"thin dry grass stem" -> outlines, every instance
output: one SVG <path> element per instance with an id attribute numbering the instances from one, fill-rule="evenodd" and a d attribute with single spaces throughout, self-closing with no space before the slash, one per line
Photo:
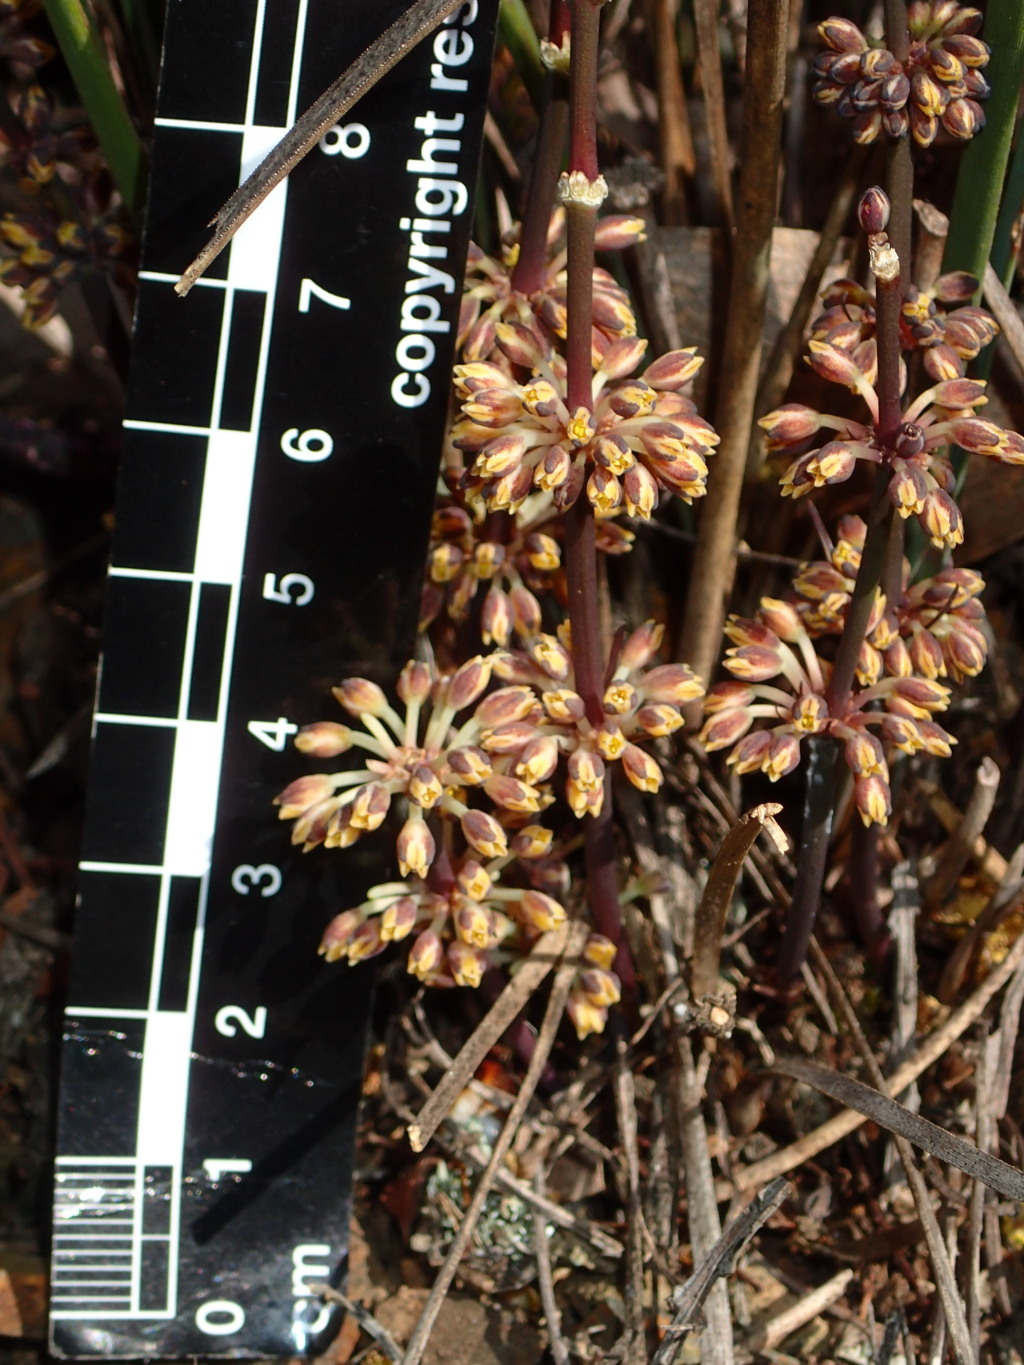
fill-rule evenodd
<path id="1" fill-rule="evenodd" d="M 967 1226 L 965 1286 L 966 1316 L 972 1347 L 976 1356 L 980 1354 L 982 1302 L 981 1279 L 981 1256 L 984 1239 L 985 1209 L 992 1197 L 981 1180 L 975 1180 L 972 1185 Z M 995 1140 L 995 1125 L 992 1112 L 992 1085 L 999 1044 L 998 1035 L 989 1031 L 984 1020 L 979 1024 L 978 1053 L 975 1068 L 975 1141 L 980 1151 L 993 1153 Z"/>
<path id="2" fill-rule="evenodd" d="M 701 1107 L 702 1080 L 699 1068 L 695 1064 L 690 1042 L 675 1033 L 676 1082 L 674 1089 L 687 1203 L 688 1229 L 695 1265 L 711 1254 L 722 1233 L 706 1129 Z M 709 1291 L 706 1301 L 705 1322 L 700 1341 L 700 1359 L 703 1365 L 734 1365 L 735 1359 L 730 1305 L 725 1280 L 717 1280 Z"/>
<path id="3" fill-rule="evenodd" d="M 700 1321 L 701 1307 L 714 1284 L 732 1272 L 739 1255 L 769 1218 L 792 1193 L 792 1185 L 780 1178 L 771 1182 L 730 1222 L 713 1248 L 695 1267 L 694 1272 L 673 1297 L 674 1315 L 649 1365 L 672 1365 L 685 1338 Z"/>
<path id="4" fill-rule="evenodd" d="M 767 413 L 782 403 L 794 373 L 812 311 L 817 302 L 823 276 L 831 261 L 854 202 L 869 153 L 868 147 L 858 146 L 850 157 L 830 206 L 813 254 L 790 314 L 771 349 L 757 391 L 754 409 L 755 414 Z M 758 432 L 751 436 L 747 466 L 747 483 L 754 481 L 763 462 L 763 442 Z"/>
<path id="5" fill-rule="evenodd" d="M 743 865 L 750 849 L 762 830 L 768 833 L 780 853 L 786 853 L 789 848 L 788 839 L 774 818 L 783 808 L 778 802 L 757 805 L 742 816 L 725 837 L 712 866 L 696 915 L 691 973 L 691 994 L 695 1002 L 718 991 L 721 948 L 726 919 Z"/>
<path id="6" fill-rule="evenodd" d="M 398 1363 L 402 1361 L 402 1351 L 390 1334 L 364 1306 L 327 1283 L 313 1282 L 308 1285 L 309 1292 L 329 1302 L 339 1305 L 357 1322 L 359 1326 L 376 1344 L 379 1349 L 390 1361 Z"/>
<path id="7" fill-rule="evenodd" d="M 1016 306 L 1009 296 L 1001 280 L 991 265 L 987 263 L 983 281 L 983 297 L 1000 326 L 1002 338 L 1019 370 L 1024 374 L 1024 323 Z"/>
<path id="8" fill-rule="evenodd" d="M 748 54 L 745 80 L 737 225 L 733 246 L 730 291 L 714 425 L 722 438 L 709 477 L 706 503 L 700 519 L 680 653 L 701 677 L 709 678 L 721 646 L 721 633 L 734 572 L 737 519 L 753 422 L 768 287 L 771 238 L 777 203 L 787 56 L 788 4 L 783 0 L 763 0 L 748 12 Z M 698 0 L 697 15 L 705 0 Z"/>
<path id="9" fill-rule="evenodd" d="M 620 1037 L 617 1045 L 616 1068 L 614 1092 L 616 1116 L 625 1162 L 627 1215 L 625 1304 L 626 1308 L 626 1328 L 621 1355 L 624 1365 L 643 1365 L 646 1360 L 644 1298 L 644 1227 L 640 1193 L 640 1176 L 635 1085 L 625 1041 Z"/>
<path id="10" fill-rule="evenodd" d="M 477 1070 L 487 1053 L 524 1007 L 562 954 L 569 933 L 567 924 L 562 924 L 540 938 L 520 970 L 510 981 L 453 1061 L 451 1066 L 408 1129 L 409 1140 L 414 1152 L 422 1151 Z"/>
<path id="11" fill-rule="evenodd" d="M 662 193 L 663 210 L 662 221 L 665 225 L 677 225 L 686 221 L 685 180 L 695 175 L 696 163 L 676 34 L 679 0 L 653 0 L 652 24 L 656 82 L 659 110 L 660 161 L 666 179 Z"/>
<path id="12" fill-rule="evenodd" d="M 918 224 L 917 249 L 914 254 L 912 279 L 915 286 L 923 291 L 930 289 L 941 272 L 942 262 L 949 225 L 948 217 L 932 204 L 926 201 L 915 199 L 913 204 Z"/>
<path id="13" fill-rule="evenodd" d="M 570 1354 L 561 1329 L 561 1317 L 555 1297 L 546 1217 L 537 1209 L 534 1215 L 533 1247 L 537 1265 L 537 1282 L 548 1338 L 548 1348 L 555 1365 L 569 1365 Z M 533 1184 L 535 1193 L 540 1197 L 546 1197 L 543 1170 L 537 1170 Z"/>
<path id="14" fill-rule="evenodd" d="M 924 897 L 926 904 L 933 908 L 939 906 L 955 887 L 959 877 L 970 858 L 973 845 L 983 834 L 994 807 L 1001 775 L 997 764 L 988 756 L 984 756 L 979 764 L 972 793 L 960 824 L 948 841 L 941 853 L 934 871 L 925 884 Z"/>
<path id="15" fill-rule="evenodd" d="M 941 1303 L 936 1300 L 933 1304 L 931 1337 L 928 1348 L 927 1365 L 943 1365 L 946 1355 L 947 1332 L 945 1315 Z M 945 1217 L 945 1237 L 947 1252 L 951 1264 L 955 1270 L 958 1254 L 958 1222 L 956 1213 L 950 1210 Z"/>
<path id="16" fill-rule="evenodd" d="M 993 1036 L 993 1049 L 988 1096 L 988 1117 L 992 1151 L 998 1151 L 998 1125 L 1005 1118 L 1009 1099 L 1009 1089 L 1020 1024 L 1021 1009 L 1024 1002 L 1024 964 L 1013 975 L 1003 1000 L 998 1029 Z M 1005 1266 L 1005 1252 L 1000 1225 L 998 1208 L 994 1200 L 988 1199 L 985 1204 L 984 1231 L 985 1258 L 990 1288 L 999 1311 L 1008 1319 L 1013 1312 Z"/>
<path id="17" fill-rule="evenodd" d="M 694 0 L 694 14 L 700 75 L 707 125 L 713 187 L 723 227 L 730 234 L 734 223 L 733 201 L 730 168 L 730 152 L 726 119 L 724 87 L 721 64 L 718 15 L 718 0 Z"/>
<path id="18" fill-rule="evenodd" d="M 927 797 L 929 808 L 940 822 L 947 833 L 952 834 L 958 829 L 963 819 L 963 814 L 953 802 L 936 785 L 930 783 L 922 785 Z M 985 876 L 993 882 L 1000 883 L 1007 873 L 1007 862 L 996 849 L 979 836 L 971 849 L 971 857 Z"/>
<path id="19" fill-rule="evenodd" d="M 944 967 L 936 992 L 938 999 L 947 1005 L 958 994 L 974 956 L 987 934 L 993 932 L 1017 907 L 1024 871 L 1024 845 L 1018 845 L 1006 870 L 989 902 L 956 943 Z"/>
<path id="20" fill-rule="evenodd" d="M 763 1354 L 773 1351 L 790 1335 L 804 1326 L 843 1295 L 854 1276 L 853 1269 L 843 1269 L 816 1289 L 805 1295 L 796 1302 L 768 1318 L 764 1325 L 744 1343 L 752 1352 Z"/>
<path id="21" fill-rule="evenodd" d="M 960 1365 L 974 1365 L 978 1358 L 959 1293 L 954 1270 L 932 1204 L 931 1195 L 907 1138 L 897 1133 L 896 1144 L 915 1202 L 926 1240 L 954 1356 Z M 848 994 L 834 971 L 826 955 L 814 940 L 812 950 L 815 964 L 824 976 L 835 1006 L 854 1042 L 873 1086 L 880 1092 L 885 1086 L 885 1079 L 859 1021 Z M 916 1118 L 918 1124 L 925 1122 Z"/>
<path id="22" fill-rule="evenodd" d="M 885 1080 L 882 1093 L 891 1096 L 899 1094 L 940 1058 L 957 1039 L 980 1018 L 990 1002 L 1024 962 L 1024 934 L 1015 941 L 1006 957 L 995 967 L 961 1007 L 925 1038 L 915 1053 Z M 755 1189 L 778 1175 L 784 1175 L 813 1158 L 855 1130 L 865 1121 L 864 1116 L 851 1109 L 846 1109 L 795 1142 L 738 1171 L 731 1186 L 719 1191 L 727 1198 L 732 1193 Z"/>
<path id="23" fill-rule="evenodd" d="M 486 1201 L 524 1117 L 547 1062 L 568 998 L 588 929 L 584 923 L 573 923 L 568 933 L 564 958 L 556 974 L 531 1059 L 517 1095 L 452 1244 L 438 1273 L 402 1359 L 402 1365 L 419 1365 L 438 1314 L 457 1272 L 460 1261 L 468 1247 Z"/>
<path id="24" fill-rule="evenodd" d="M 894 947 L 893 1018 L 891 1034 L 891 1058 L 897 1062 L 902 1061 L 910 1048 L 917 1031 L 919 992 L 918 965 L 916 947 L 916 923 L 920 907 L 918 883 L 911 864 L 905 861 L 895 867 L 892 874 L 893 902 L 888 922 Z M 896 1097 L 914 1113 L 919 1106 L 920 1098 L 916 1085 Z"/>

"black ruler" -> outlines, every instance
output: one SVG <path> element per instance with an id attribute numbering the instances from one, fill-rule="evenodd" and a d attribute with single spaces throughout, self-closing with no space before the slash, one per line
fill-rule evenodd
<path id="1" fill-rule="evenodd" d="M 407 655 L 415 626 L 479 152 L 498 0 L 470 0 L 376 87 L 267 201 L 184 302 L 172 286 L 205 239 L 207 220 L 310 102 L 403 11 L 399 0 L 169 0 L 93 750 L 74 961 L 64 1049 L 53 1234 L 51 1349 L 63 1357 L 288 1356 L 321 1348 L 336 1324 L 309 1284 L 340 1277 L 346 1252 L 354 1135 L 370 990 L 368 971 L 325 967 L 314 954 L 325 921 L 382 877 L 385 844 L 366 840 L 343 857 L 298 858 L 270 801 L 303 767 L 289 741 L 300 725 L 325 717 L 330 685 L 355 672 L 386 679 Z"/>

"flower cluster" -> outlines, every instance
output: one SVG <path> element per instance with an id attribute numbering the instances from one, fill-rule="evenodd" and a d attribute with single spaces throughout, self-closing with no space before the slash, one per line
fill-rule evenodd
<path id="1" fill-rule="evenodd" d="M 604 803 L 607 764 L 620 761 L 625 776 L 642 791 L 656 791 L 663 781 L 659 766 L 640 746 L 647 739 L 671 733 L 683 724 L 679 708 L 704 694 L 698 679 L 682 665 L 650 666 L 662 638 L 662 628 L 650 622 L 627 637 L 611 667 L 601 717 L 589 717 L 575 689 L 568 638 L 527 631 L 520 648 L 472 658 L 448 677 L 415 660 L 404 666 L 396 688 L 405 713 L 395 710 L 380 687 L 365 678 L 349 678 L 334 690 L 338 701 L 359 726 L 319 721 L 300 730 L 295 746 L 315 758 L 329 758 L 358 749 L 369 755 L 362 768 L 300 777 L 276 797 L 280 818 L 293 821 L 292 841 L 304 847 L 347 847 L 382 825 L 396 799 L 403 808 L 395 852 L 403 881 L 375 887 L 363 903 L 334 917 L 320 949 L 331 960 L 361 961 L 382 951 L 389 942 L 412 937 L 407 969 L 428 984 L 478 985 L 485 969 L 519 959 L 538 935 L 562 922 L 569 869 L 554 852 L 553 832 L 534 819 L 557 799 L 551 781 L 564 766 L 564 798 L 576 817 L 599 815 Z M 620 988 L 611 970 L 614 947 L 592 935 L 569 1011 L 581 1035 L 599 1029 Z M 488 692 L 492 677 L 505 685 Z"/>
<path id="2" fill-rule="evenodd" d="M 41 12 L 42 6 L 39 0 L 0 0 L 0 56 L 29 72 L 33 71 L 51 59 L 55 51 L 51 44 L 37 37 L 26 28 L 26 22 L 31 20 Z"/>
<path id="3" fill-rule="evenodd" d="M 494 362 L 474 362 L 456 366 L 456 389 L 462 412 L 451 433 L 453 447 L 474 456 L 461 481 L 470 508 L 516 511 L 535 488 L 550 492 L 557 510 L 569 508 L 584 490 L 595 511 L 607 516 L 623 506 L 629 515 L 648 519 L 658 504 L 660 490 L 670 491 L 688 502 L 704 494 L 707 475 L 706 457 L 712 455 L 719 436 L 679 391 L 696 373 L 702 363 L 692 347 L 668 353 L 649 365 L 639 378 L 630 379 L 643 357 L 647 342 L 634 338 L 623 338 L 609 345 L 592 380 L 592 410 L 568 408 L 564 362 L 534 327 L 504 322 L 496 327 L 496 343 L 507 360 L 533 376 L 521 384 Z"/>
<path id="4" fill-rule="evenodd" d="M 990 48 L 976 36 L 982 22 L 981 12 L 952 0 L 911 0 L 908 10 L 911 49 L 903 63 L 878 42 L 871 42 L 852 21 L 833 16 L 817 27 L 826 49 L 816 58 L 814 96 L 819 103 L 835 106 L 840 114 L 852 120 L 855 141 L 871 143 L 882 132 L 895 139 L 910 133 L 920 146 L 930 146 L 941 127 L 955 139 L 969 139 L 984 126 L 985 116 L 979 101 L 986 98 L 990 89 L 981 70 L 989 61 Z"/>
<path id="5" fill-rule="evenodd" d="M 513 287 L 513 275 L 519 254 L 519 225 L 506 240 L 501 260 L 487 255 L 473 243 L 470 247 L 457 344 L 457 351 L 466 362 L 490 360 L 505 363 L 497 349 L 497 326 L 503 322 L 537 325 L 552 343 L 566 338 L 566 287 L 565 212 L 560 207 L 550 219 L 547 244 L 548 252 L 540 288 L 528 297 Z M 593 273 L 592 349 L 596 368 L 605 349 L 613 340 L 636 335 L 636 321 L 628 295 L 608 272 L 597 266 Z M 612 215 L 597 221 L 596 248 L 602 251 L 620 250 L 644 240 L 644 220 L 624 215 Z"/>
<path id="6" fill-rule="evenodd" d="M 845 763 L 853 775 L 855 804 L 865 824 L 885 824 L 892 810 L 886 744 L 908 753 L 920 750 L 947 757 L 954 739 L 930 717 L 948 707 L 950 689 L 932 678 L 912 674 L 886 677 L 853 691 L 848 700 L 834 706 L 828 695 L 830 664 L 819 656 L 799 610 L 792 604 L 765 597 L 754 619 L 729 618 L 725 632 L 734 645 L 726 652 L 725 667 L 736 679 L 712 686 L 705 701 L 706 721 L 700 738 L 708 751 L 732 747 L 727 761 L 740 773 L 761 770 L 774 782 L 795 769 L 800 762 L 802 741 L 811 736 L 828 736 L 842 743 Z"/>
<path id="7" fill-rule="evenodd" d="M 497 512 L 478 522 L 469 514 L 457 489 L 439 500 L 432 521 L 426 580 L 421 605 L 421 629 L 426 629 L 444 609 L 453 621 L 462 621 L 481 588 L 487 585 L 480 611 L 480 632 L 484 644 L 508 645 L 513 630 L 522 636 L 541 630 L 541 608 L 537 595 L 552 593 L 564 604 L 565 592 L 560 526 L 550 491 L 533 491 L 514 513 Z M 635 535 L 609 516 L 597 520 L 597 549 L 604 554 L 628 553 Z"/>
<path id="8" fill-rule="evenodd" d="M 877 591 L 866 637 L 858 658 L 857 679 L 863 686 L 872 684 L 885 674 L 908 677 L 917 674 L 930 679 L 951 677 L 957 684 L 980 673 L 987 659 L 988 643 L 985 631 L 985 611 L 979 599 L 985 583 L 977 571 L 949 566 L 916 583 L 910 583 L 910 564 L 904 560 L 900 596 L 891 604 Z M 803 565 L 794 580 L 795 605 L 808 632 L 814 638 L 842 633 L 859 566 L 866 528 L 860 517 L 848 516 L 841 519 L 837 544 L 830 546 L 828 559 Z"/>
<path id="9" fill-rule="evenodd" d="M 95 149 L 95 141 L 87 124 L 83 123 L 81 111 L 60 110 L 51 96 L 40 85 L 33 83 L 19 90 L 14 100 L 11 119 L 0 132 L 0 164 L 14 173 L 23 192 L 34 193 L 54 178 L 59 163 L 69 167 L 80 167 L 86 153 Z"/>
<path id="10" fill-rule="evenodd" d="M 961 378 L 941 380 L 917 396 L 903 411 L 903 422 L 893 451 L 884 450 L 877 437 L 878 397 L 872 382 L 850 354 L 829 342 L 810 340 L 808 363 L 823 377 L 860 394 L 871 417 L 867 423 L 817 411 L 802 404 L 789 403 L 759 419 L 771 450 L 793 458 L 781 481 L 784 496 L 800 497 L 821 486 L 849 480 L 858 460 L 890 466 L 889 498 L 904 519 L 914 515 L 935 545 L 952 548 L 963 541 L 962 515 L 952 496 L 955 478 L 946 453 L 951 443 L 1007 464 L 1024 464 L 1024 441 L 1018 433 L 1004 430 L 975 413 L 987 401 L 984 382 Z M 833 438 L 823 444 L 816 443 L 823 429 Z"/>
<path id="11" fill-rule="evenodd" d="M 970 304 L 979 282 L 967 272 L 952 272 L 939 277 L 927 292 L 911 284 L 905 291 L 900 320 L 900 339 L 903 350 L 921 351 L 924 370 L 935 381 L 965 376 L 967 363 L 998 336 L 999 326 L 988 311 Z M 811 323 L 811 338 L 844 350 L 873 384 L 877 377 L 877 355 L 875 339 L 876 315 L 874 294 L 850 279 L 838 279 L 821 294 L 825 310 Z"/>
<path id="12" fill-rule="evenodd" d="M 122 225 L 120 207 L 111 207 L 105 174 L 100 173 L 96 183 L 80 194 L 85 206 L 80 220 L 64 218 L 45 205 L 28 212 L 7 212 L 0 220 L 0 246 L 8 253 L 0 257 L 0 280 L 20 288 L 26 308 L 22 318 L 24 326 L 37 329 L 57 312 L 60 291 L 87 265 L 97 266 L 124 277 L 129 271 L 132 240 Z"/>

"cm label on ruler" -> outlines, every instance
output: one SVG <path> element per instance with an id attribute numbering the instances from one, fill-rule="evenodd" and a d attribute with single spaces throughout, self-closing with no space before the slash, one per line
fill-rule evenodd
<path id="1" fill-rule="evenodd" d="M 340 1276 L 346 1255 L 355 1125 L 371 986 L 367 972 L 339 980 L 314 955 L 325 920 L 384 874 L 370 845 L 353 860 L 294 859 L 269 801 L 302 768 L 289 740 L 299 725 L 320 717 L 330 685 L 347 673 L 394 674 L 414 635 L 496 14 L 497 0 L 471 0 L 381 82 L 261 208 L 184 303 L 173 285 L 206 236 L 202 225 L 295 118 L 403 9 L 401 0 L 349 0 L 341 24 L 335 0 L 170 0 L 167 23 L 83 850 L 80 909 L 65 1037 L 56 1181 L 51 1335 L 54 1353 L 70 1357 L 286 1356 L 322 1345 L 333 1323 L 309 1285 Z"/>

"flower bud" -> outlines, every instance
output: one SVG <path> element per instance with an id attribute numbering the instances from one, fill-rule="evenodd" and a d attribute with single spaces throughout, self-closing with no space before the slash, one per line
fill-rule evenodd
<path id="1" fill-rule="evenodd" d="M 768 749 L 762 759 L 761 768 L 772 782 L 778 781 L 796 768 L 801 758 L 800 739 L 796 734 L 772 734 Z"/>
<path id="2" fill-rule="evenodd" d="M 457 985 L 474 988 L 479 987 L 484 972 L 488 964 L 485 952 L 481 949 L 456 940 L 449 944 L 446 953 L 448 966 Z"/>
<path id="3" fill-rule="evenodd" d="M 304 753 L 321 758 L 334 757 L 348 750 L 352 743 L 352 731 L 346 726 L 331 722 L 322 721 L 305 726 L 300 729 L 294 740 L 295 747 Z"/>
<path id="4" fill-rule="evenodd" d="M 640 243 L 646 240 L 644 219 L 637 217 L 623 214 L 621 215 L 609 215 L 598 219 L 595 228 L 595 249 L 599 251 L 620 250 Z"/>
<path id="5" fill-rule="evenodd" d="M 659 791 L 665 777 L 660 767 L 654 759 L 634 744 L 627 744 L 622 753 L 622 767 L 629 781 L 641 791 L 652 793 Z"/>
<path id="6" fill-rule="evenodd" d="M 616 975 L 599 967 L 590 967 L 580 973 L 579 984 L 590 1003 L 598 1007 L 605 1007 L 618 1003 L 621 998 L 621 986 Z"/>
<path id="7" fill-rule="evenodd" d="M 456 778 L 459 784 L 473 786 L 480 785 L 492 772 L 491 764 L 485 752 L 476 746 L 462 746 L 447 750 L 447 767 Z"/>
<path id="8" fill-rule="evenodd" d="M 821 414 L 802 404 L 790 403 L 772 411 L 759 419 L 758 423 L 765 431 L 768 441 L 773 445 L 783 446 L 807 439 L 815 434 L 821 426 Z"/>
<path id="9" fill-rule="evenodd" d="M 556 769 L 559 753 L 558 741 L 551 735 L 538 735 L 521 750 L 514 768 L 516 775 L 532 786 L 549 779 Z"/>
<path id="10" fill-rule="evenodd" d="M 349 943 L 347 953 L 349 963 L 353 965 L 373 957 L 385 950 L 387 943 L 382 934 L 382 927 L 379 918 L 375 917 L 365 921 L 356 931 Z"/>
<path id="11" fill-rule="evenodd" d="M 627 639 L 619 656 L 617 672 L 630 672 L 644 668 L 658 651 L 664 634 L 664 625 L 649 620 L 632 632 Z"/>
<path id="12" fill-rule="evenodd" d="M 434 838 L 425 821 L 421 818 L 410 817 L 404 824 L 396 841 L 396 853 L 401 873 L 404 876 L 414 873 L 422 878 L 426 877 L 435 856 L 436 846 Z"/>
<path id="13" fill-rule="evenodd" d="M 371 783 L 358 788 L 351 803 L 350 823 L 355 829 L 370 832 L 380 827 L 390 809 L 391 795 L 387 788 L 379 783 Z M 429 769 L 420 768 L 419 772 L 425 772 L 432 776 Z M 438 795 L 441 789 L 438 783 Z"/>
<path id="14" fill-rule="evenodd" d="M 703 697 L 705 688 L 699 678 L 684 664 L 659 665 L 639 676 L 637 686 L 645 701 L 665 702 L 677 705 L 683 705 Z"/>
<path id="15" fill-rule="evenodd" d="M 924 506 L 919 516 L 919 521 L 936 546 L 952 548 L 962 543 L 964 538 L 962 516 L 956 502 L 942 489 L 933 489 L 926 497 Z"/>
<path id="16" fill-rule="evenodd" d="M 443 791 L 442 783 L 436 773 L 428 765 L 422 764 L 415 769 L 409 780 L 408 793 L 411 800 L 424 809 L 432 809 L 441 798 Z"/>
<path id="17" fill-rule="evenodd" d="M 620 379 L 632 374 L 643 357 L 648 345 L 647 341 L 634 335 L 617 339 L 609 345 L 601 360 L 600 371 L 612 381 Z"/>
<path id="18" fill-rule="evenodd" d="M 380 917 L 380 931 L 382 940 L 396 942 L 405 938 L 414 930 L 418 914 L 418 905 L 413 896 L 403 896 L 389 904 Z"/>
<path id="19" fill-rule="evenodd" d="M 762 598 L 759 607 L 759 614 L 763 621 L 778 638 L 788 643 L 794 643 L 804 636 L 806 632 L 798 612 L 792 604 L 778 599 L 770 598 Z"/>
<path id="20" fill-rule="evenodd" d="M 427 929 L 420 933 L 414 942 L 407 961 L 407 970 L 422 981 L 436 972 L 440 967 L 443 957 L 443 947 L 438 933 L 433 929 Z"/>
<path id="21" fill-rule="evenodd" d="M 550 852 L 553 841 L 553 833 L 541 825 L 528 825 L 517 831 L 511 842 L 510 848 L 515 856 L 524 859 L 534 859 L 546 857 Z"/>
<path id="22" fill-rule="evenodd" d="M 858 366 L 846 353 L 827 343 L 812 339 L 808 343 L 809 354 L 806 358 L 809 364 L 822 378 L 855 390 L 864 382 L 864 375 Z"/>
<path id="23" fill-rule="evenodd" d="M 656 390 L 663 391 L 676 391 L 695 376 L 703 364 L 703 358 L 697 355 L 695 346 L 665 353 L 644 370 L 642 378 L 645 384 Z"/>
<path id="24" fill-rule="evenodd" d="M 876 235 L 885 231 L 890 217 L 890 205 L 888 197 L 880 187 L 874 186 L 862 195 L 858 205 L 858 219 L 863 230 L 870 235 Z M 901 73 L 901 79 L 906 80 Z"/>
<path id="25" fill-rule="evenodd" d="M 818 33 L 824 43 L 835 52 L 865 53 L 868 48 L 867 40 L 859 28 L 850 20 L 839 17 L 830 17 L 818 25 Z"/>
<path id="26" fill-rule="evenodd" d="M 516 916 L 530 928 L 539 932 L 547 932 L 555 928 L 566 920 L 567 914 L 561 903 L 552 897 L 536 890 L 524 891 L 516 909 Z"/>
<path id="27" fill-rule="evenodd" d="M 875 823 L 886 826 L 891 810 L 891 796 L 888 784 L 881 776 L 875 774 L 870 776 L 856 778 L 854 785 L 855 801 L 858 811 L 865 826 Z"/>
<path id="28" fill-rule="evenodd" d="M 574 990 L 570 994 L 566 1007 L 566 1012 L 575 1030 L 580 1041 L 593 1034 L 603 1033 L 607 1022 L 608 1012 L 606 1008 L 600 1008 L 593 1005 L 582 990 Z"/>
<path id="29" fill-rule="evenodd" d="M 432 671 L 427 663 L 411 660 L 402 669 L 396 685 L 397 694 L 405 705 L 422 705 L 428 700 L 433 682 Z"/>
<path id="30" fill-rule="evenodd" d="M 597 465 L 593 470 L 586 484 L 586 490 L 588 499 L 598 515 L 605 516 L 610 515 L 622 502 L 623 497 L 621 484 L 615 474 Z"/>
<path id="31" fill-rule="evenodd" d="M 380 716 L 389 708 L 386 695 L 378 685 L 366 679 L 360 678 L 350 678 L 343 681 L 340 686 L 332 689 L 333 694 L 342 706 L 354 716 L 365 714 Z"/>
<path id="32" fill-rule="evenodd" d="M 460 820 L 460 826 L 468 844 L 477 852 L 488 858 L 503 857 L 508 851 L 506 834 L 496 819 L 484 812 L 470 809 Z"/>
<path id="33" fill-rule="evenodd" d="M 621 728 L 616 724 L 606 721 L 594 736 L 597 750 L 606 761 L 615 761 L 621 757 L 627 746 L 627 742 Z"/>
<path id="34" fill-rule="evenodd" d="M 356 931 L 364 921 L 366 915 L 361 910 L 349 909 L 335 916 L 325 928 L 318 951 L 328 962 L 333 962 L 347 956 L 349 944 Z"/>
<path id="35" fill-rule="evenodd" d="M 746 707 L 739 706 L 713 715 L 708 718 L 699 736 L 700 742 L 709 753 L 736 743 L 746 734 L 753 722 L 754 718 Z"/>
<path id="36" fill-rule="evenodd" d="M 547 358 L 548 348 L 542 339 L 534 329 L 517 322 L 499 322 L 496 326 L 496 339 L 498 347 L 513 364 L 532 370 L 539 368 Z"/>
<path id="37" fill-rule="evenodd" d="M 540 809 L 540 794 L 535 788 L 515 778 L 504 776 L 493 776 L 485 781 L 484 789 L 491 800 L 499 807 L 516 812 L 534 813 Z"/>
<path id="38" fill-rule="evenodd" d="M 327 799 L 333 794 L 335 786 L 333 778 L 327 774 L 312 774 L 295 780 L 273 799 L 273 803 L 280 807 L 279 818 L 283 820 L 295 819 L 315 805 Z"/>
<path id="39" fill-rule="evenodd" d="M 659 502 L 659 491 L 657 482 L 653 475 L 642 464 L 633 464 L 624 474 L 622 485 L 627 514 L 649 520 Z"/>
<path id="40" fill-rule="evenodd" d="M 968 140 L 985 126 L 986 117 L 981 105 L 972 99 L 962 98 L 953 100 L 943 113 L 941 120 L 943 127 L 954 137 L 961 140 Z"/>
<path id="41" fill-rule="evenodd" d="M 524 685 L 501 688 L 492 693 L 479 704 L 474 713 L 474 718 L 480 727 L 500 725 L 522 720 L 529 716 L 536 706 L 536 698 L 532 689 Z"/>

